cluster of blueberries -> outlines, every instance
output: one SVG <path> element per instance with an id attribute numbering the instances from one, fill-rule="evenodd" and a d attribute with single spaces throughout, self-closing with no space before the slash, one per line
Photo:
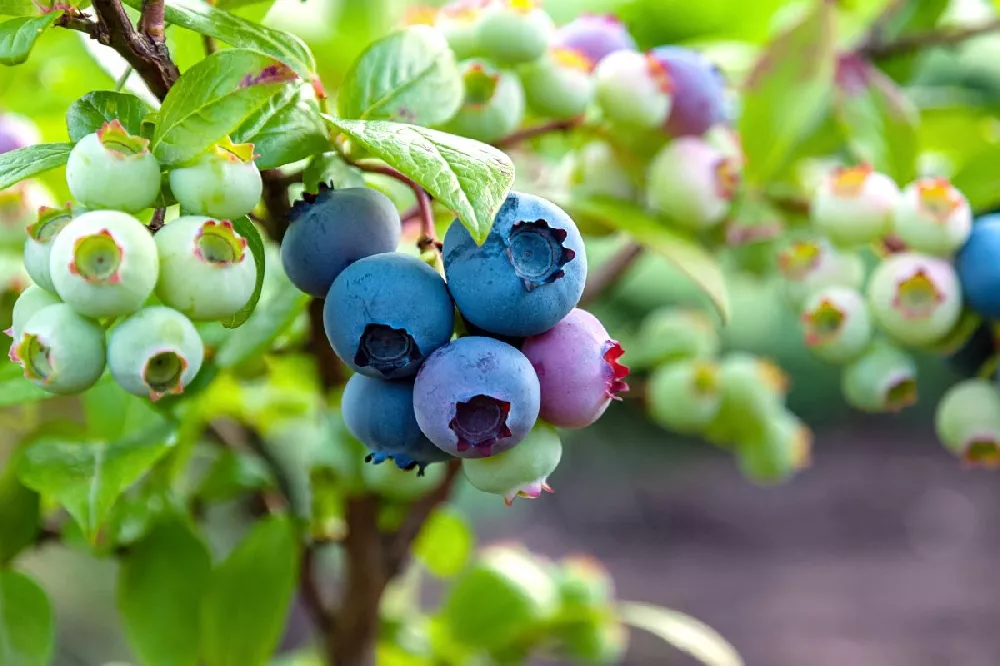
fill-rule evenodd
<path id="1" fill-rule="evenodd" d="M 170 190 L 183 212 L 153 233 L 136 215 L 161 203 L 161 167 L 149 150 L 147 139 L 130 135 L 116 119 L 81 139 L 70 152 L 66 172 L 67 185 L 76 202 L 60 207 L 29 208 L 23 196 L 36 185 L 29 181 L 13 191 L 26 215 L 5 216 L 5 234 L 16 235 L 23 246 L 23 266 L 32 283 L 17 297 L 12 313 L 10 359 L 24 367 L 25 376 L 51 394 L 79 393 L 96 383 L 107 369 L 125 391 L 154 400 L 180 393 L 197 376 L 204 359 L 204 345 L 194 322 L 224 321 L 233 317 L 252 299 L 257 271 L 254 257 L 231 221 L 249 213 L 256 205 L 263 187 L 249 145 L 220 144 L 193 162 L 169 171 Z M 27 227 L 11 228 L 12 218 L 28 217 Z"/>
<path id="2" fill-rule="evenodd" d="M 900 189 L 892 179 L 866 164 L 837 167 L 822 176 L 811 201 L 811 221 L 816 236 L 793 242 L 778 257 L 789 301 L 800 310 L 805 344 L 820 359 L 843 366 L 843 396 L 853 407 L 870 412 L 898 411 L 917 400 L 916 365 L 910 349 L 932 349 L 952 359 L 963 374 L 971 377 L 953 387 L 938 406 L 937 427 L 940 440 L 968 464 L 992 466 L 1000 465 L 1000 388 L 989 378 L 995 371 L 1000 303 L 1000 216 L 986 215 L 975 220 L 967 198 L 945 178 L 922 177 Z M 871 275 L 867 277 L 859 249 L 876 246 L 883 255 Z"/>
<path id="3" fill-rule="evenodd" d="M 293 206 L 289 227 L 280 247 L 286 274 L 300 290 L 324 300 L 324 324 L 332 349 L 355 373 L 348 381 L 342 397 L 342 413 L 347 429 L 370 450 L 373 463 L 391 459 L 404 470 L 458 457 L 474 486 L 512 501 L 515 496 L 537 497 L 561 457 L 561 443 L 550 426 L 580 428 L 597 421 L 616 394 L 627 389 L 624 379 L 629 370 L 617 362 L 623 351 L 594 316 L 576 307 L 582 295 L 587 272 L 583 240 L 573 220 L 561 208 L 535 195 L 511 192 L 496 215 L 490 234 L 480 246 L 457 219 L 449 228 L 443 244 L 444 278 L 420 258 L 396 252 L 402 230 L 399 214 L 389 199 L 371 188 L 321 189 L 317 195 L 308 194 Z"/>

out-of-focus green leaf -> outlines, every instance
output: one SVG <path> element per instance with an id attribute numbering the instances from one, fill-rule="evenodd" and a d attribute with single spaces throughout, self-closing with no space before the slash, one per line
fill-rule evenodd
<path id="1" fill-rule="evenodd" d="M 795 146 L 824 115 L 830 103 L 834 82 L 835 60 L 834 9 L 832 2 L 815 2 L 815 8 L 791 28 L 776 38 L 762 54 L 745 83 L 739 129 L 746 158 L 745 176 L 751 184 L 762 185 L 792 158 Z"/>
<path id="2" fill-rule="evenodd" d="M 0 0 L 0 15 L 13 16 L 32 16 L 39 13 L 39 8 L 30 0 Z"/>
<path id="3" fill-rule="evenodd" d="M 886 5 L 891 8 L 892 13 L 885 22 L 881 40 L 888 42 L 897 40 L 903 36 L 934 28 L 951 3 L 951 0 L 919 0 L 908 2 L 891 2 Z M 905 82 L 909 80 L 921 55 L 919 50 L 907 53 L 897 54 L 879 59 L 879 67 L 889 76 L 898 82 Z"/>
<path id="4" fill-rule="evenodd" d="M 1000 145 L 994 144 L 983 149 L 966 162 L 952 177 L 952 182 L 968 199 L 974 211 L 981 212 L 992 210 L 1000 205 Z"/>
<path id="5" fill-rule="evenodd" d="M 39 530 L 41 517 L 39 493 L 24 486 L 18 478 L 16 472 L 20 457 L 23 453 L 23 447 L 17 447 L 7 460 L 0 476 L 0 565 L 5 565 L 19 553 L 33 543 Z"/>
<path id="6" fill-rule="evenodd" d="M 347 164 L 338 152 L 330 151 L 314 157 L 308 163 L 303 174 L 303 183 L 306 192 L 318 193 L 320 183 L 332 184 L 334 188 L 339 189 L 365 186 L 364 176 L 358 169 Z"/>
<path id="7" fill-rule="evenodd" d="M 50 602 L 44 590 L 30 578 L 16 571 L 0 571 L 0 662 L 6 666 L 48 666 L 51 662 L 55 645 L 55 632 L 53 612 Z"/>
<path id="8" fill-rule="evenodd" d="M 298 573 L 299 545 L 291 521 L 286 517 L 273 516 L 258 523 L 230 556 L 214 571 L 202 609 L 202 657 L 204 662 L 216 666 L 262 666 L 268 662 L 280 639 L 294 591 Z"/>
<path id="9" fill-rule="evenodd" d="M 46 29 L 50 27 L 59 14 L 55 12 L 36 17 L 23 17 L 11 19 L 0 23 L 0 64 L 10 66 L 24 63 L 27 59 L 37 40 Z"/>
<path id="10" fill-rule="evenodd" d="M 151 111 L 150 107 L 134 95 L 111 91 L 95 91 L 84 96 L 72 104 L 67 113 L 67 127 L 71 141 L 76 142 L 85 136 L 97 131 L 106 123 L 118 119 L 129 133 L 137 136 L 141 134 L 142 121 Z"/>
<path id="11" fill-rule="evenodd" d="M 118 605 L 124 624 L 126 635 L 141 664 L 145 666 L 197 666 L 199 658 L 201 605 L 211 578 L 211 557 L 206 546 L 190 527 L 178 520 L 159 524 L 142 540 L 130 548 L 121 560 L 118 583 Z"/>
<path id="12" fill-rule="evenodd" d="M 310 157 L 327 149 L 329 145 L 326 126 L 316 102 L 304 96 L 301 84 L 289 84 L 277 95 L 247 119 L 232 135 L 234 143 L 253 143 L 257 154 L 256 164 L 261 169 L 275 168 Z"/>
<path id="13" fill-rule="evenodd" d="M 696 284 L 710 300 L 724 323 L 730 318 L 730 304 L 723 273 L 719 264 L 696 240 L 670 228 L 663 222 L 656 219 L 634 204 L 605 197 L 578 198 L 565 202 L 564 207 L 575 215 L 585 216 L 612 228 L 626 233 L 643 246 L 661 254 Z"/>
<path id="14" fill-rule="evenodd" d="M 389 120 L 430 126 L 439 125 L 447 121 L 458 111 L 463 99 L 463 83 L 453 53 L 442 33 L 427 26 L 417 25 L 391 34 L 369 46 L 355 62 L 338 94 L 338 110 L 341 117 L 369 120 Z"/>
<path id="15" fill-rule="evenodd" d="M 706 666 L 744 666 L 744 662 L 734 647 L 715 631 L 703 623 L 683 613 L 659 607 L 638 603 L 624 603 L 619 605 L 618 611 L 621 620 L 630 625 L 644 630 L 657 636 L 676 648 L 692 656 Z"/>
<path id="16" fill-rule="evenodd" d="M 67 143 L 53 143 L 51 144 L 38 144 L 0 154 L 0 190 L 6 189 L 20 181 L 40 174 L 63 165 L 67 162 L 73 144 Z"/>
<path id="17" fill-rule="evenodd" d="M 256 284 L 250 300 L 230 319 L 222 322 L 226 328 L 237 328 L 243 325 L 253 314 L 261 295 L 265 272 L 265 249 L 259 232 L 252 222 L 246 217 L 236 219 L 232 222 L 235 229 L 247 242 L 249 248 L 255 260 L 256 268 Z"/>
<path id="18" fill-rule="evenodd" d="M 458 574 L 466 565 L 472 553 L 474 542 L 474 536 L 465 518 L 456 511 L 449 509 L 442 509 L 434 512 L 423 526 L 414 543 L 414 556 L 433 574 L 440 577 L 450 577 Z"/>

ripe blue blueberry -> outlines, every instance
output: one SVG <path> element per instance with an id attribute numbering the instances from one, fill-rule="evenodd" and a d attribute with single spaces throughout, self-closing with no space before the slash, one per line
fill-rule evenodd
<path id="1" fill-rule="evenodd" d="M 436 349 L 448 343 L 454 330 L 454 307 L 443 279 L 428 265 L 416 257 L 393 253 L 384 253 L 362 259 L 350 265 L 335 280 L 327 296 L 324 308 L 324 326 L 332 347 L 339 357 L 357 372 L 376 378 L 393 379 L 414 376 L 422 362 Z"/>
<path id="2" fill-rule="evenodd" d="M 36 284 L 50 292 L 55 293 L 55 287 L 51 278 L 50 261 L 51 250 L 56 236 L 80 211 L 74 211 L 69 205 L 64 208 L 50 208 L 44 207 L 40 209 L 37 221 L 28 227 L 23 253 L 25 269 Z"/>
<path id="3" fill-rule="evenodd" d="M 675 137 L 696 135 L 701 136 L 713 126 L 729 121 L 725 81 L 717 67 L 702 54 L 679 46 L 664 46 L 652 50 L 651 54 L 665 69 L 671 82 L 673 100 L 665 126 L 667 133 Z"/>
<path id="4" fill-rule="evenodd" d="M 423 474 L 423 468 L 430 463 L 444 461 L 452 457 L 431 443 L 420 430 L 414 414 L 414 380 L 382 380 L 355 373 L 347 382 L 342 398 L 341 407 L 344 423 L 349 432 L 372 453 L 366 459 L 377 464 L 389 459 L 393 460 L 398 468 L 408 470 L 417 467 Z"/>
<path id="5" fill-rule="evenodd" d="M 583 240 L 573 220 L 561 209 L 549 201 L 530 194 L 511 193 L 499 210 L 485 243 L 479 247 L 459 220 L 453 222 L 445 237 L 443 251 L 445 271 L 449 288 L 463 317 L 476 326 L 495 334 L 519 337 L 539 334 L 555 325 L 575 307 L 582 294 L 587 272 Z"/>
<path id="6" fill-rule="evenodd" d="M 0 117 L 0 154 L 33 145 L 41 142 L 41 136 L 37 127 L 32 121 L 25 117 L 11 113 L 2 113 Z"/>
<path id="7" fill-rule="evenodd" d="M 42 308 L 33 314 L 23 326 L 10 351 L 11 360 L 22 365 L 25 377 L 49 392 L 57 394 L 77 393 L 90 387 L 99 379 L 105 368 L 105 333 L 99 324 L 78 314 L 67 304 L 58 303 Z"/>
<path id="8" fill-rule="evenodd" d="M 617 51 L 636 51 L 637 45 L 622 22 L 612 15 L 584 14 L 557 29 L 553 39 L 554 44 L 576 50 L 584 54 L 592 63 L 599 63 L 605 56 Z"/>
<path id="9" fill-rule="evenodd" d="M 149 140 L 130 135 L 118 120 L 114 120 L 104 125 L 98 132 L 85 136 L 71 150 L 66 167 L 66 180 L 71 193 L 83 206 L 93 209 L 103 208 L 133 213 L 152 206 L 160 190 L 160 165 L 148 149 Z"/>
<path id="10" fill-rule="evenodd" d="M 513 448 L 527 436 L 538 418 L 540 403 L 539 381 L 529 360 L 515 348 L 492 338 L 468 337 L 458 339 L 433 353 L 424 364 L 417 376 L 414 389 L 414 407 L 417 421 L 424 434 L 437 446 L 451 455 L 464 458 L 488 457 Z"/>
<path id="11" fill-rule="evenodd" d="M 186 386 L 197 376 L 204 359 L 204 345 L 193 323 L 178 311 L 162 306 L 146 307 L 122 321 L 113 328 L 108 338 L 108 365 L 112 375 L 119 385 L 128 392 L 155 401 L 165 396 L 181 394 Z"/>
<path id="12" fill-rule="evenodd" d="M 961 282 L 963 292 L 970 307 L 985 317 L 1000 319 L 1000 240 L 1000 214 L 990 214 L 977 219 L 965 244 L 955 258 L 955 266 Z"/>
<path id="13" fill-rule="evenodd" d="M 520 349 L 534 367 L 540 383 L 541 395 L 540 417 L 553 425 L 568 428 L 582 428 L 594 423 L 606 410 L 612 399 L 621 399 L 617 394 L 629 390 L 625 380 L 630 370 L 618 361 L 624 353 L 621 345 L 611 337 L 597 318 L 588 312 L 577 308 L 546 332 L 526 339 Z"/>
<path id="14" fill-rule="evenodd" d="M 518 72 L 524 87 L 525 96 L 530 108 L 539 115 L 556 119 L 569 119 L 584 113 L 594 96 L 595 85 L 592 73 L 594 63 L 582 53 L 568 47 L 551 47 L 540 59 L 519 68 Z"/>
<path id="15" fill-rule="evenodd" d="M 376 254 L 394 251 L 398 246 L 401 233 L 401 224 L 398 212 L 390 199 L 378 191 L 365 187 L 334 190 L 322 185 L 318 194 L 306 193 L 292 208 L 289 227 L 281 243 L 281 263 L 289 278 L 299 290 L 319 298 L 326 296 L 334 280 L 347 266 L 364 257 Z"/>
<path id="16" fill-rule="evenodd" d="M 225 140 L 199 157 L 190 164 L 170 170 L 169 178 L 171 191 L 180 205 L 182 212 L 187 215 L 204 215 L 219 219 L 233 220 L 248 214 L 255 208 L 261 196 L 263 187 L 260 174 L 254 161 L 253 144 L 243 144 L 235 145 Z"/>
<path id="17" fill-rule="evenodd" d="M 525 110 L 524 92 L 520 81 L 513 73 L 500 70 L 480 59 L 462 63 L 462 71 L 464 83 L 464 101 L 458 112 L 444 127 L 446 131 L 487 143 L 492 142 L 514 131 L 522 122 Z"/>

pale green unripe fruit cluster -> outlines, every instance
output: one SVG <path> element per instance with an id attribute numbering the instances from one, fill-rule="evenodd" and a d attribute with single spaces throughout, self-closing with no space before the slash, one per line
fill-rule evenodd
<path id="1" fill-rule="evenodd" d="M 655 62 L 642 53 L 622 50 L 612 53 L 603 58 L 595 69 L 596 97 L 601 109 L 610 120 L 624 127 L 649 130 L 660 127 L 666 122 L 672 107 L 672 98 L 668 79 L 664 72 L 658 70 Z"/>
<path id="2" fill-rule="evenodd" d="M 583 114 L 594 97 L 595 89 L 595 82 L 591 73 L 592 63 L 583 56 L 572 50 L 553 47 L 547 53 L 537 60 L 520 68 L 519 72 L 526 96 L 532 109 L 538 114 L 555 119 L 569 119 Z"/>
<path id="3" fill-rule="evenodd" d="M 447 131 L 485 142 L 492 142 L 514 131 L 522 122 L 525 112 L 525 97 L 521 81 L 513 73 L 503 71 L 482 60 L 471 60 L 461 64 L 465 86 L 465 99 L 459 111 L 445 127 Z"/>
<path id="4" fill-rule="evenodd" d="M 872 338 L 874 329 L 867 303 L 861 293 L 853 289 L 837 285 L 819 290 L 807 299 L 802 312 L 802 320 L 805 343 L 812 353 L 821 359 L 831 363 L 842 364 L 857 358 L 866 349 Z"/>
<path id="5" fill-rule="evenodd" d="M 204 346 L 192 322 L 178 311 L 162 306 L 153 306 L 145 308 L 116 325 L 110 333 L 108 347 L 108 363 L 112 376 L 126 391 L 138 395 L 147 395 L 154 401 L 165 396 L 179 394 L 194 378 L 200 369 L 204 356 Z"/>
<path id="6" fill-rule="evenodd" d="M 968 201 L 965 196 L 945 179 L 926 178 L 915 181 L 905 188 L 893 213 L 892 230 L 910 250 L 943 257 L 950 257 L 961 248 L 970 235 L 972 226 L 972 212 Z"/>

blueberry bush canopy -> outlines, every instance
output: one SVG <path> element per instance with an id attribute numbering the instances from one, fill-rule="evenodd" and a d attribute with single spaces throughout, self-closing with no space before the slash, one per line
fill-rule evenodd
<path id="1" fill-rule="evenodd" d="M 743 666 L 738 650 L 702 622 L 676 611 L 618 599 L 608 572 L 589 558 L 547 560 L 516 544 L 477 547 L 470 517 L 449 503 L 460 486 L 507 506 L 552 493 L 574 434 L 616 409 L 631 409 L 669 433 L 697 438 L 729 453 L 748 483 L 781 484 L 809 466 L 813 432 L 788 405 L 793 386 L 780 362 L 797 349 L 834 375 L 845 404 L 864 413 L 895 413 L 919 402 L 926 367 L 948 365 L 960 378 L 936 404 L 936 435 L 960 465 L 1000 468 L 1000 143 L 990 131 L 1000 93 L 990 60 L 1000 26 L 996 4 L 941 0 L 704 2 L 532 0 L 371 1 L 103 0 L 58 3 L 0 0 L 0 325 L 9 337 L 9 362 L 0 367 L 0 656 L 6 666 L 47 666 L 61 653 L 55 594 L 22 564 L 42 544 L 116 562 L 117 625 L 126 651 L 101 657 L 143 666 L 521 664 L 541 655 L 560 663 L 617 664 L 625 658 L 629 628 L 646 631 L 706 666 Z M 422 607 L 421 580 L 429 575 L 445 582 L 439 603 Z"/>

